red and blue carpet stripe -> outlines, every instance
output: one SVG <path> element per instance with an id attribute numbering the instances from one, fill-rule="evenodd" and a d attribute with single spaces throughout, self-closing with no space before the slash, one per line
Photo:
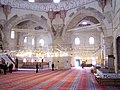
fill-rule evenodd
<path id="1" fill-rule="evenodd" d="M 35 70 L 31 71 L 16 71 L 12 73 L 7 73 L 7 75 L 0 74 L 0 90 L 120 90 L 120 86 L 106 86 L 98 84 L 95 79 L 93 74 L 89 71 L 91 70 L 87 68 L 84 69 L 80 68 L 81 69 L 77 69 L 73 68 L 75 69 L 65 70 L 54 70 L 56 71 L 47 70 L 39 71 L 39 73 L 35 73 Z"/>

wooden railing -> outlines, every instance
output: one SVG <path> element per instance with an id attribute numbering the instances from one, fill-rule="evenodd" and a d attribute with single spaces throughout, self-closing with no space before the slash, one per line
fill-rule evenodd
<path id="1" fill-rule="evenodd" d="M 49 68 L 49 62 L 24 62 L 22 68 L 35 68 L 36 64 L 38 64 L 39 68 Z"/>

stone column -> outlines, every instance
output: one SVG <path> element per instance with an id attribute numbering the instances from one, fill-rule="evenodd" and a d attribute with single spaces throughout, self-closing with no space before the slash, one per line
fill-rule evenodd
<path id="1" fill-rule="evenodd" d="M 104 37 L 105 43 L 105 55 L 109 56 L 107 55 L 113 55 L 113 37 L 111 36 L 107 37 Z"/>
<path id="2" fill-rule="evenodd" d="M 114 61 L 113 48 L 113 37 L 111 36 L 107 36 L 109 37 L 104 37 L 105 43 L 105 53 L 106 57 L 107 57 L 105 61 L 107 62 L 105 62 L 106 68 L 107 66 L 110 72 L 112 71 L 113 72 L 112 68 L 113 70 L 114 68 Z"/>
<path id="3" fill-rule="evenodd" d="M 4 37 L 3 38 L 3 45 L 5 50 L 8 50 L 9 48 L 9 43 L 10 39 L 9 36 L 10 38 L 10 33 L 9 29 L 8 29 L 6 24 L 5 23 L 3 30 Z"/>
<path id="4" fill-rule="evenodd" d="M 60 52 L 61 51 L 61 47 L 60 43 L 62 43 L 63 42 L 61 38 L 62 37 L 58 37 L 57 35 L 56 39 L 54 36 L 53 43 L 53 53 L 56 52 Z M 59 55 L 58 57 L 53 56 L 53 62 L 55 65 L 56 69 L 60 69 L 62 61 L 62 59 Z M 59 47 L 59 45 L 60 45 L 60 46 Z"/>
<path id="5" fill-rule="evenodd" d="M 15 42 L 16 46 L 15 44 L 16 48 L 13 48 L 19 50 L 21 48 L 20 45 L 20 32 L 15 32 L 15 36 L 16 44 Z"/>

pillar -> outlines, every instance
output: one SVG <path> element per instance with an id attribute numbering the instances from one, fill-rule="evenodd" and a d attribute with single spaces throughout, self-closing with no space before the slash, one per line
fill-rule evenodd
<path id="1" fill-rule="evenodd" d="M 113 37 L 111 36 L 107 37 L 104 37 L 105 43 L 105 55 L 109 56 L 107 55 L 113 55 Z"/>
<path id="2" fill-rule="evenodd" d="M 114 69 L 114 61 L 113 48 L 113 37 L 111 36 L 107 36 L 109 37 L 104 37 L 105 43 L 105 57 L 106 55 L 105 65 L 109 70 L 110 72 L 114 70 L 111 69 Z"/>

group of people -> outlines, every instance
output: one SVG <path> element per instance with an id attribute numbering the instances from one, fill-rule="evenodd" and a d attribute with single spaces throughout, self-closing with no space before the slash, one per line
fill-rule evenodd
<path id="1" fill-rule="evenodd" d="M 7 70 L 11 73 L 12 73 L 13 65 L 12 63 L 8 65 L 8 63 L 6 64 L 7 63 L 3 63 L 1 64 L 0 65 L 0 69 L 3 70 L 3 73 L 6 74 Z"/>

